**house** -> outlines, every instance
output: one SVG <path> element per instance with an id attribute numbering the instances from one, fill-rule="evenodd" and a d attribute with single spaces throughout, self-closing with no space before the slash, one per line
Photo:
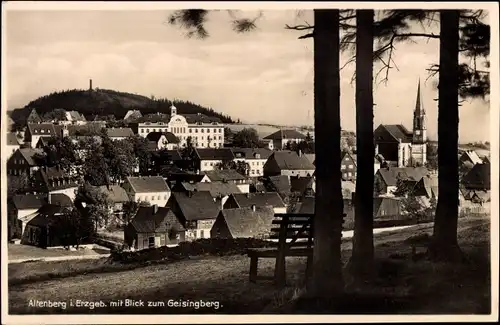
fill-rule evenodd
<path id="1" fill-rule="evenodd" d="M 19 140 L 16 133 L 10 132 L 8 132 L 6 138 L 6 147 L 3 153 L 6 157 L 7 159 L 11 157 L 19 148 L 20 150 L 20 145 Z"/>
<path id="2" fill-rule="evenodd" d="M 315 165 L 315 154 L 313 153 L 311 154 L 303 154 L 306 159 L 312 164 Z"/>
<path id="3" fill-rule="evenodd" d="M 290 213 L 311 214 L 315 213 L 315 197 L 306 197 L 302 199 L 302 200 L 290 207 Z M 350 199 L 344 199 L 343 202 L 344 214 L 346 214 L 344 221 L 344 225 L 343 230 L 352 230 L 354 226 L 354 210 L 353 201 Z"/>
<path id="4" fill-rule="evenodd" d="M 73 202 L 76 196 L 76 191 L 78 187 L 78 184 L 75 178 L 69 175 L 60 168 L 58 167 L 42 167 L 35 172 L 34 175 L 33 189 L 36 193 L 55 194 L 66 194 Z"/>
<path id="5" fill-rule="evenodd" d="M 345 151 L 342 156 L 341 161 L 341 163 L 342 179 L 346 181 L 355 181 L 356 179 L 356 162 L 355 155 Z"/>
<path id="6" fill-rule="evenodd" d="M 36 109 L 32 109 L 28 116 L 27 115 L 26 122 L 30 124 L 33 123 L 41 123 L 42 121 L 41 117 L 40 116 L 37 112 Z"/>
<path id="7" fill-rule="evenodd" d="M 36 170 L 40 168 L 40 163 L 37 159 L 37 157 L 41 157 L 44 153 L 42 149 L 24 148 L 20 148 L 12 154 L 10 158 L 8 158 L 6 166 L 8 175 L 32 175 Z"/>
<path id="8" fill-rule="evenodd" d="M 236 185 L 242 193 L 250 193 L 250 185 L 248 179 L 237 171 L 233 169 L 226 169 L 224 170 L 213 170 L 204 172 L 210 182 L 214 182 L 231 183 Z"/>
<path id="9" fill-rule="evenodd" d="M 354 182 L 350 181 L 341 181 L 342 194 L 344 199 L 351 199 L 353 194 L 354 193 L 355 193 L 356 184 Z"/>
<path id="10" fill-rule="evenodd" d="M 131 121 L 136 120 L 142 117 L 142 114 L 140 110 L 128 110 L 123 119 L 123 120 L 127 121 Z"/>
<path id="11" fill-rule="evenodd" d="M 123 128 L 119 127 L 121 128 L 106 128 L 106 133 L 108 137 L 112 140 L 123 140 L 134 136 L 134 134 L 131 128 Z"/>
<path id="12" fill-rule="evenodd" d="M 43 248 L 62 246 L 65 244 L 73 245 L 77 244 L 74 238 L 67 238 L 65 231 L 66 227 L 62 227 L 65 221 L 65 215 L 71 212 L 71 208 L 50 204 L 46 204 L 36 212 L 29 222 L 27 222 L 24 232 L 22 233 L 21 244 L 24 244 L 36 246 Z"/>
<path id="13" fill-rule="evenodd" d="M 129 196 L 124 188 L 118 185 L 102 185 L 104 186 L 99 186 L 99 190 L 107 196 L 111 203 L 111 209 L 110 207 L 111 212 L 118 220 L 122 220 L 123 212 L 123 207 L 124 203 L 131 201 L 130 200 Z"/>
<path id="14" fill-rule="evenodd" d="M 290 176 L 290 190 L 292 193 L 296 193 L 301 196 L 314 196 L 316 188 L 315 181 L 314 177 L 311 176 L 309 177 L 292 176 L 291 178 Z"/>
<path id="15" fill-rule="evenodd" d="M 275 176 L 279 175 L 296 176 L 312 176 L 315 170 L 315 166 L 306 158 L 302 155 L 300 155 L 293 151 L 276 151 L 271 155 L 267 161 L 264 166 L 264 176 Z"/>
<path id="16" fill-rule="evenodd" d="M 473 190 L 480 190 L 487 191 L 491 190 L 491 165 L 483 163 L 477 163 L 462 179 L 462 183 L 466 189 Z"/>
<path id="17" fill-rule="evenodd" d="M 67 111 L 65 112 L 66 116 L 66 121 L 65 121 L 61 124 L 68 124 L 81 125 L 86 124 L 87 121 L 84 115 L 78 112 L 73 110 L 74 111 Z"/>
<path id="18" fill-rule="evenodd" d="M 232 148 L 233 153 L 235 157 L 234 161 L 242 161 L 248 164 L 248 177 L 262 177 L 264 174 L 264 166 L 268 159 L 272 155 L 273 151 L 266 148 Z"/>
<path id="19" fill-rule="evenodd" d="M 396 220 L 402 218 L 402 207 L 400 198 L 388 197 L 374 197 L 373 200 L 373 207 L 374 219 L 385 220 Z"/>
<path id="20" fill-rule="evenodd" d="M 25 142 L 31 143 L 31 147 L 34 148 L 38 142 L 41 137 L 52 137 L 61 136 L 62 133 L 58 130 L 62 130 L 61 126 L 56 127 L 51 123 L 28 123 L 27 128 L 25 134 Z"/>
<path id="21" fill-rule="evenodd" d="M 158 247 L 162 247 L 172 245 L 176 245 L 180 242 L 184 241 L 185 235 L 185 229 L 170 208 L 162 207 L 158 207 L 158 205 L 154 205 L 150 207 L 141 206 L 134 217 L 127 225 L 124 230 L 124 240 L 127 245 L 135 250 L 139 250 Z"/>
<path id="22" fill-rule="evenodd" d="M 346 151 L 342 153 L 341 164 L 342 179 L 348 181 L 355 181 L 357 176 L 357 155 Z M 379 170 L 381 166 L 381 162 L 377 158 L 377 154 L 374 160 L 374 175 Z"/>
<path id="23" fill-rule="evenodd" d="M 212 196 L 215 202 L 222 208 L 223 205 L 227 200 L 231 194 L 237 194 L 241 192 L 236 184 L 233 183 L 213 182 L 188 183 L 184 182 L 176 184 L 172 189 L 172 192 L 177 192 L 200 191 L 208 191 Z"/>
<path id="24" fill-rule="evenodd" d="M 202 172 L 214 170 L 217 165 L 220 164 L 233 162 L 235 158 L 233 153 L 230 148 L 216 148 L 218 149 L 210 148 L 195 148 L 194 152 L 195 154 L 196 168 Z"/>
<path id="25" fill-rule="evenodd" d="M 16 195 L 8 200 L 8 220 L 9 228 L 8 226 L 9 239 L 14 238 L 21 238 L 21 234 L 23 233 L 26 223 L 32 219 L 30 219 L 25 217 L 32 215 L 38 211 L 45 203 L 47 203 L 45 195 L 26 194 L 21 195 Z"/>
<path id="26" fill-rule="evenodd" d="M 172 187 L 179 183 L 187 183 L 191 184 L 205 182 L 210 182 L 210 180 L 207 175 L 203 174 L 196 173 L 192 173 L 180 171 L 176 171 L 178 172 L 169 173 L 167 177 L 168 184 Z"/>
<path id="27" fill-rule="evenodd" d="M 375 195 L 393 195 L 393 193 L 397 188 L 399 180 L 407 182 L 411 182 L 413 186 L 425 176 L 429 175 L 429 170 L 424 167 L 405 167 L 401 168 L 397 167 L 388 167 L 379 169 L 375 175 L 374 187 Z"/>
<path id="28" fill-rule="evenodd" d="M 266 179 L 264 183 L 265 186 L 268 192 L 277 192 L 283 199 L 287 197 L 291 194 L 291 188 L 290 177 L 286 175 L 279 175 L 275 176 L 271 176 L 267 178 Z"/>
<path id="29" fill-rule="evenodd" d="M 127 177 L 123 185 L 123 187 L 132 201 L 139 202 L 148 202 L 152 205 L 165 206 L 171 195 L 171 191 L 163 177 L 159 176 L 147 176 L 145 177 Z"/>
<path id="30" fill-rule="evenodd" d="M 221 210 L 210 232 L 212 238 L 259 238 L 266 237 L 271 233 L 272 221 L 274 218 L 274 212 L 272 207 L 268 206 L 260 207 L 252 206 L 252 207 Z"/>
<path id="31" fill-rule="evenodd" d="M 431 174 L 430 174 L 421 178 L 414 187 L 411 193 L 415 196 L 421 196 L 425 197 L 429 199 L 438 197 L 438 179 L 437 175 Z"/>
<path id="32" fill-rule="evenodd" d="M 169 132 L 150 132 L 146 137 L 147 140 L 151 143 L 152 143 L 152 147 L 156 150 L 164 150 L 162 149 L 172 150 L 177 149 L 178 145 L 178 140 L 174 134 Z"/>
<path id="33" fill-rule="evenodd" d="M 479 164 L 483 162 L 482 160 L 474 150 L 465 150 L 460 156 L 459 160 L 459 164 L 462 165 L 467 163 L 471 165 L 469 166 L 475 166 L 473 165 Z"/>
<path id="34" fill-rule="evenodd" d="M 283 130 L 280 130 L 265 137 L 264 136 L 264 140 L 272 140 L 272 147 L 277 150 L 282 150 L 286 148 L 287 144 L 296 143 L 300 142 L 305 141 L 306 137 L 305 135 L 295 130 L 291 129 L 287 129 Z"/>
<path id="35" fill-rule="evenodd" d="M 246 208 L 254 206 L 259 207 L 269 206 L 273 207 L 274 213 L 286 213 L 287 209 L 285 204 L 279 195 L 275 192 L 267 192 L 265 193 L 251 193 L 231 194 L 223 206 L 223 209 L 227 209 Z"/>
<path id="36" fill-rule="evenodd" d="M 185 240 L 195 240 L 199 238 L 210 238 L 210 231 L 219 213 L 220 209 L 216 202 L 214 202 L 212 195 L 207 191 L 190 191 L 186 192 L 174 192 L 167 204 L 167 207 L 170 207 L 186 230 Z"/>

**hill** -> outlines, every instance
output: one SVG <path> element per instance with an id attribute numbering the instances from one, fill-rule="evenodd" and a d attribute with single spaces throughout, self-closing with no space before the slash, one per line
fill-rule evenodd
<path id="1" fill-rule="evenodd" d="M 83 114 L 88 118 L 96 115 L 101 116 L 113 115 L 118 119 L 122 119 L 128 110 L 133 109 L 141 111 L 143 115 L 153 113 L 170 113 L 170 108 L 172 101 L 165 99 L 159 99 L 149 98 L 145 96 L 105 89 L 83 90 L 74 89 L 56 92 L 40 97 L 28 103 L 25 107 L 13 110 L 11 114 L 12 119 L 17 123 L 19 123 L 26 119 L 32 109 L 35 109 L 40 116 L 57 108 L 77 111 Z M 217 117 L 224 123 L 234 123 L 230 116 L 216 112 L 212 109 L 188 101 L 174 100 L 173 103 L 177 108 L 179 114 L 195 114 L 200 113 L 210 117 Z"/>

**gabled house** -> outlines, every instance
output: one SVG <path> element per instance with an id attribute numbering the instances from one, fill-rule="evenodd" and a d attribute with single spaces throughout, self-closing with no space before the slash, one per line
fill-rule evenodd
<path id="1" fill-rule="evenodd" d="M 438 195 L 438 179 L 437 175 L 430 174 L 425 176 L 420 179 L 414 187 L 411 193 L 415 196 L 422 196 L 428 198 L 428 199 L 435 198 L 437 199 Z"/>
<path id="2" fill-rule="evenodd" d="M 237 171 L 233 169 L 226 169 L 224 170 L 213 170 L 204 172 L 210 182 L 215 183 L 213 182 L 231 183 L 236 185 L 242 193 L 250 193 L 250 187 L 248 179 Z"/>
<path id="3" fill-rule="evenodd" d="M 264 173 L 264 166 L 267 161 L 273 152 L 273 151 L 266 148 L 232 148 L 233 153 L 235 157 L 234 161 L 240 161 L 244 162 L 248 164 L 248 177 L 262 177 Z"/>
<path id="4" fill-rule="evenodd" d="M 131 201 L 140 202 L 148 202 L 152 205 L 165 206 L 171 195 L 171 191 L 163 177 L 159 176 L 148 176 L 144 177 L 127 177 L 123 185 L 123 187 L 127 193 Z"/>
<path id="5" fill-rule="evenodd" d="M 61 124 L 67 124 L 82 125 L 87 123 L 87 121 L 84 115 L 77 111 L 73 111 L 75 110 L 71 111 L 66 111 L 66 120 Z"/>
<path id="6" fill-rule="evenodd" d="M 269 206 L 259 207 L 254 206 L 246 208 L 227 209 L 220 211 L 218 216 L 210 232 L 212 238 L 264 238 L 270 234 L 272 225 L 272 221 L 274 217 L 274 213 L 273 208 Z"/>
<path id="7" fill-rule="evenodd" d="M 41 165 L 39 161 L 37 161 L 37 156 L 41 157 L 44 153 L 42 149 L 24 148 L 20 148 L 11 155 L 7 162 L 7 174 L 12 175 L 32 175 Z"/>
<path id="8" fill-rule="evenodd" d="M 275 192 L 267 192 L 265 193 L 251 193 L 231 194 L 223 206 L 223 210 L 224 209 L 251 208 L 253 206 L 257 207 L 272 206 L 274 213 L 286 213 L 287 209 L 285 204 L 279 195 Z"/>
<path id="9" fill-rule="evenodd" d="M 105 185 L 99 186 L 99 190 L 103 193 L 106 194 L 111 203 L 110 211 L 115 217 L 118 221 L 122 221 L 123 211 L 123 206 L 126 202 L 130 202 L 130 199 L 125 189 L 118 185 Z"/>
<path id="10" fill-rule="evenodd" d="M 73 209 L 70 207 L 65 207 L 52 204 L 46 204 L 36 212 L 29 222 L 27 222 L 21 240 L 21 244 L 24 244 L 36 246 L 43 248 L 62 246 L 65 244 L 75 245 L 76 241 L 66 236 L 64 227 L 61 227 L 61 221 L 65 219 L 65 214 L 69 213 Z"/>
<path id="11" fill-rule="evenodd" d="M 300 155 L 293 151 L 276 151 L 270 156 L 268 160 L 264 166 L 264 176 L 275 176 L 279 175 L 294 176 L 312 176 L 315 170 L 315 166 L 306 158 L 302 155 Z"/>
<path id="12" fill-rule="evenodd" d="M 213 182 L 189 183 L 184 182 L 176 184 L 172 189 L 172 192 L 204 191 L 208 191 L 211 195 L 216 203 L 222 208 L 223 205 L 227 200 L 231 194 L 236 194 L 241 193 L 237 185 L 232 183 Z"/>
<path id="13" fill-rule="evenodd" d="M 355 155 L 345 151 L 342 156 L 341 160 L 341 164 L 342 178 L 345 181 L 355 181 L 356 179 L 356 162 Z"/>
<path id="14" fill-rule="evenodd" d="M 123 128 L 119 127 L 121 128 L 106 128 L 106 133 L 111 140 L 123 140 L 134 136 L 134 134 L 131 128 Z"/>
<path id="15" fill-rule="evenodd" d="M 139 207 L 138 211 L 131 221 L 127 225 L 124 230 L 124 239 L 126 244 L 135 250 L 139 250 L 151 248 L 175 245 L 184 240 L 185 232 L 184 228 L 170 208 L 162 207 L 158 207 L 158 205 L 154 205 L 150 207 Z"/>
<path id="16" fill-rule="evenodd" d="M 128 110 L 123 119 L 126 121 L 131 121 L 140 119 L 142 116 L 142 114 L 140 110 Z"/>
<path id="17" fill-rule="evenodd" d="M 429 170 L 424 167 L 405 167 L 401 168 L 397 167 L 388 167 L 379 169 L 375 175 L 374 190 L 375 196 L 384 195 L 392 195 L 397 189 L 398 185 L 398 181 L 402 181 L 407 183 L 411 187 L 415 186 L 417 182 L 421 180 L 422 177 L 429 175 Z"/>
<path id="18" fill-rule="evenodd" d="M 3 152 L 8 160 L 18 149 L 20 149 L 20 145 L 19 140 L 16 133 L 10 132 L 8 132 L 6 138 L 6 147 L 4 151 Z"/>
<path id="19" fill-rule="evenodd" d="M 199 238 L 210 238 L 210 231 L 219 213 L 220 209 L 216 202 L 214 202 L 212 195 L 207 191 L 190 191 L 186 192 L 174 192 L 167 203 L 167 207 L 171 208 L 185 229 L 186 233 L 185 240 L 195 240 Z"/>
<path id="20" fill-rule="evenodd" d="M 490 164 L 481 163 L 477 163 L 462 179 L 462 183 L 465 188 L 471 190 L 478 190 L 487 191 L 491 190 L 491 168 Z"/>
<path id="21" fill-rule="evenodd" d="M 55 194 L 64 194 L 69 197 L 72 201 L 75 199 L 78 186 L 76 179 L 68 174 L 58 167 L 42 167 L 35 172 L 34 177 L 33 189 L 36 193 Z"/>
<path id="22" fill-rule="evenodd" d="M 290 177 L 290 190 L 292 193 L 296 193 L 302 197 L 303 196 L 314 196 L 316 188 L 315 181 L 314 177 L 311 176 L 309 177 L 291 176 L 293 177 Z"/>
<path id="23" fill-rule="evenodd" d="M 271 192 L 275 192 L 279 194 L 283 199 L 291 194 L 291 188 L 290 177 L 286 175 L 279 175 L 275 176 L 271 176 L 266 179 L 264 183 L 265 186 L 267 191 Z"/>
<path id="24" fill-rule="evenodd" d="M 46 196 L 42 195 L 28 194 L 24 194 L 22 195 L 16 195 L 8 200 L 8 226 L 9 239 L 16 238 L 21 238 L 25 226 L 27 222 L 32 219 L 25 218 L 37 212 L 43 205 L 47 203 Z"/>
<path id="25" fill-rule="evenodd" d="M 151 147 L 156 149 L 154 150 L 161 150 L 165 149 L 170 150 L 174 150 L 178 148 L 178 145 L 179 141 L 175 135 L 173 133 L 169 132 L 150 132 L 146 137 L 147 140 L 151 143 Z"/>
<path id="26" fill-rule="evenodd" d="M 272 147 L 276 150 L 281 150 L 285 149 L 288 143 L 299 143 L 305 141 L 306 137 L 305 135 L 295 130 L 291 129 L 286 129 L 284 130 L 280 130 L 273 133 L 265 137 L 264 136 L 264 140 L 268 140 L 272 141 Z"/>
<path id="27" fill-rule="evenodd" d="M 474 150 L 465 150 L 461 155 L 459 159 L 459 163 L 460 165 L 468 163 L 469 164 L 472 166 L 479 164 L 483 162 L 482 160 Z"/>
<path id="28" fill-rule="evenodd" d="M 201 172 L 214 170 L 217 165 L 220 164 L 233 162 L 235 158 L 233 153 L 230 148 L 220 148 L 216 149 L 212 148 L 195 148 L 194 152 L 196 167 Z"/>
<path id="29" fill-rule="evenodd" d="M 34 149 L 36 145 L 41 137 L 57 137 L 62 135 L 60 130 L 63 130 L 60 126 L 57 128 L 51 123 L 28 123 L 27 128 L 25 134 L 25 142 L 29 142 Z"/>
<path id="30" fill-rule="evenodd" d="M 28 116 L 27 115 L 26 121 L 28 124 L 35 123 L 41 123 L 42 121 L 41 117 L 40 116 L 37 112 L 36 109 L 32 109 Z"/>
<path id="31" fill-rule="evenodd" d="M 400 219 L 402 215 L 402 210 L 401 199 L 392 197 L 375 197 L 373 200 L 373 205 L 374 219 L 376 220 L 378 219 L 385 220 L 389 219 L 390 220 Z"/>
<path id="32" fill-rule="evenodd" d="M 210 182 L 210 180 L 207 175 L 194 173 L 182 172 L 177 171 L 177 172 L 170 173 L 167 177 L 168 184 L 172 187 L 180 183 L 187 183 L 191 184 L 205 182 Z"/>

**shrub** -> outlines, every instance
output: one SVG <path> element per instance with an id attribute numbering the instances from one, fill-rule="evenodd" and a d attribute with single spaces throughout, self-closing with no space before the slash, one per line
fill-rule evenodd
<path id="1" fill-rule="evenodd" d="M 191 256 L 224 256 L 245 254 L 248 248 L 255 248 L 272 247 L 274 243 L 260 239 L 252 238 L 222 239 L 224 238 L 212 238 L 210 239 L 200 239 L 190 242 L 181 242 L 178 246 L 172 247 L 167 247 L 151 248 L 133 252 L 131 251 L 125 251 L 117 249 L 112 251 L 111 256 L 112 260 L 124 263 L 139 263 L 148 261 L 177 260 L 189 258 Z"/>

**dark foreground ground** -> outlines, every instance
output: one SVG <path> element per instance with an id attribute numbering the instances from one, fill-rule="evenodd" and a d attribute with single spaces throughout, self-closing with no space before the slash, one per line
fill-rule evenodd
<path id="1" fill-rule="evenodd" d="M 191 314 L 288 313 L 390 314 L 490 314 L 490 236 L 489 219 L 478 218 L 459 220 L 459 242 L 468 259 L 469 263 L 453 264 L 435 263 L 423 260 L 415 262 L 411 259 L 410 248 L 403 240 L 415 235 L 432 232 L 432 226 L 421 225 L 395 232 L 376 235 L 377 281 L 361 293 L 350 292 L 340 303 L 332 304 L 301 299 L 300 283 L 303 278 L 305 260 L 301 258 L 289 258 L 287 264 L 288 287 L 281 290 L 275 289 L 270 281 L 260 281 L 255 284 L 248 282 L 249 259 L 245 256 L 204 257 L 163 265 L 137 266 L 111 263 L 105 259 L 55 262 L 33 262 L 9 265 L 9 314 L 16 314 L 168 314 L 187 313 Z M 259 260 L 259 275 L 272 275 L 274 268 L 274 259 Z M 64 302 L 67 306 L 45 307 L 29 306 L 30 300 Z M 343 244 L 343 257 L 346 262 L 351 254 L 351 241 Z M 145 302 L 143 307 L 125 307 L 126 299 Z M 174 303 L 192 303 L 191 307 L 175 307 Z M 80 306 L 76 306 L 76 300 L 80 300 Z M 111 307 L 111 301 L 118 303 Z M 194 302 L 200 304 L 197 309 Z"/>

